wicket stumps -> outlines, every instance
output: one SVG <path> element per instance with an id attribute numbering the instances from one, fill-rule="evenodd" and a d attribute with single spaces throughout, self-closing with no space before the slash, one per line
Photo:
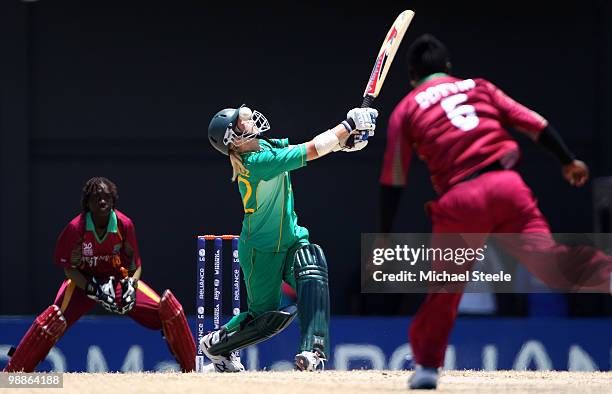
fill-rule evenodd
<path id="1" fill-rule="evenodd" d="M 240 313 L 240 267 L 238 253 L 238 246 L 239 236 L 235 235 L 204 235 L 197 237 L 197 272 L 196 323 L 196 343 L 198 347 L 196 355 L 196 372 L 204 372 L 204 365 L 205 357 L 203 353 L 199 348 L 199 341 L 206 334 L 205 327 L 205 283 L 206 261 L 206 249 L 207 241 L 213 241 L 214 246 L 213 265 L 213 330 L 218 330 L 221 326 L 221 319 L 223 311 L 222 307 L 223 283 L 223 241 L 231 241 L 232 255 L 232 262 L 231 266 L 232 278 L 232 315 L 235 316 Z M 241 352 L 238 351 L 234 353 L 238 358 Z"/>

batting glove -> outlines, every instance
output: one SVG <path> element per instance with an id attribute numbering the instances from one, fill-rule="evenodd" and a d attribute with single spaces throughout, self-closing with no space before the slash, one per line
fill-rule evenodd
<path id="1" fill-rule="evenodd" d="M 367 131 L 366 134 L 356 134 L 354 137 L 354 142 L 353 146 L 349 147 L 346 143 L 348 138 L 340 141 L 338 147 L 334 149 L 334 151 L 353 152 L 358 151 L 366 147 L 368 143 L 367 136 Z M 365 135 L 366 139 L 362 139 Z"/>
<path id="2" fill-rule="evenodd" d="M 347 112 L 347 119 L 350 126 L 351 120 L 354 126 L 348 130 L 351 132 L 354 130 L 361 131 L 367 131 L 368 136 L 373 136 L 376 125 L 376 120 L 378 116 L 378 110 L 371 108 L 355 108 Z"/>
<path id="3" fill-rule="evenodd" d="M 378 116 L 378 110 L 371 108 L 354 108 L 347 113 L 347 120 L 342 122 L 343 126 L 354 136 L 351 139 L 351 144 L 347 144 L 345 140 L 340 142 L 338 149 L 347 152 L 355 152 L 366 147 L 368 138 L 374 135 L 376 124 L 376 120 Z"/>

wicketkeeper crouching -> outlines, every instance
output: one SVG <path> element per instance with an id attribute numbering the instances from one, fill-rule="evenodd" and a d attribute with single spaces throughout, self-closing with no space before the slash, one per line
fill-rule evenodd
<path id="1" fill-rule="evenodd" d="M 116 184 L 105 178 L 95 177 L 86 182 L 82 194 L 82 212 L 67 225 L 57 240 L 54 262 L 64 269 L 67 278 L 62 284 L 52 305 L 38 316 L 17 347 L 9 352 L 10 360 L 4 372 L 32 372 L 71 325 L 98 303 L 112 313 L 129 316 L 144 327 L 155 330 L 162 330 L 171 352 L 177 360 L 183 372 L 193 371 L 195 367 L 195 343 L 182 307 L 170 290 L 166 290 L 161 297 L 140 278 L 142 272 L 134 225 L 128 217 L 115 209 L 118 196 Z"/>

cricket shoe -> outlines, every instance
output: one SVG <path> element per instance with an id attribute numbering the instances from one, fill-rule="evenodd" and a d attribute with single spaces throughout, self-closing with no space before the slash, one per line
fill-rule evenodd
<path id="1" fill-rule="evenodd" d="M 437 368 L 428 368 L 417 364 L 414 372 L 410 378 L 408 384 L 410 389 L 436 389 L 438 381 L 439 376 L 439 372 Z"/>
<path id="2" fill-rule="evenodd" d="M 211 361 L 214 366 L 216 372 L 243 372 L 246 370 L 238 358 L 232 353 L 224 355 L 213 355 L 208 352 L 208 348 L 227 339 L 227 332 L 225 328 L 222 329 L 209 333 L 200 339 L 199 344 L 200 349 Z"/>
<path id="3" fill-rule="evenodd" d="M 303 351 L 295 356 L 295 365 L 297 370 L 304 371 L 316 371 L 320 366 L 320 370 L 324 370 L 324 361 L 326 361 L 325 355 L 320 351 L 315 349 L 314 351 Z"/>

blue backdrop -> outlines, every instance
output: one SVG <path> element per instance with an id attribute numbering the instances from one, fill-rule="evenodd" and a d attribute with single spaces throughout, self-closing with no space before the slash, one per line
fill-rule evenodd
<path id="1" fill-rule="evenodd" d="M 446 358 L 446 369 L 530 369 L 579 370 L 611 370 L 612 349 L 612 319 L 527 319 L 461 318 L 457 323 Z M 159 332 L 147 330 L 127 318 L 115 317 L 85 317 L 69 330 L 40 366 L 39 370 L 78 371 L 147 371 L 175 369 L 177 366 Z M 326 367 L 340 369 L 406 369 L 410 367 L 410 349 L 406 335 L 409 318 L 333 317 L 331 324 L 333 353 Z M 242 351 L 243 362 L 248 369 L 290 369 L 298 341 L 298 326 L 294 323 L 286 331 L 266 342 Z M 0 318 L 0 365 L 4 365 L 8 348 L 18 342 L 32 322 L 32 317 Z M 193 317 L 189 322 L 194 325 Z"/>

